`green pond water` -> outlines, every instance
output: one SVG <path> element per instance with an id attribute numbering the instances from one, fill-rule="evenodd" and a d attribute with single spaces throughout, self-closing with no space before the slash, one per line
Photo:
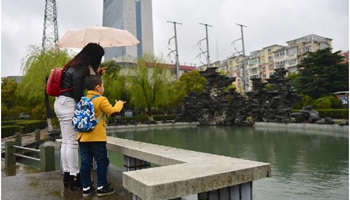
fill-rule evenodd
<path id="1" fill-rule="evenodd" d="M 109 136 L 122 138 L 178 148 L 215 154 L 270 163 L 272 172 L 272 177 L 258 180 L 253 182 L 253 200 L 336 200 L 349 199 L 349 146 L 348 133 L 311 132 L 276 130 L 258 130 L 254 128 L 218 127 L 187 127 L 185 128 L 171 128 L 139 130 L 111 130 L 107 132 Z M 122 167 L 122 155 L 113 152 L 109 152 L 110 160 L 112 164 Z"/>

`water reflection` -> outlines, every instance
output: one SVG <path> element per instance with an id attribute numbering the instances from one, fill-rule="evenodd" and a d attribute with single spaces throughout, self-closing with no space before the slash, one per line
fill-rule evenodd
<path id="1" fill-rule="evenodd" d="M 349 156 L 348 139 L 347 133 L 335 134 L 334 136 L 328 132 L 323 133 L 319 131 L 315 132 L 304 132 L 288 130 L 257 130 L 253 128 L 213 127 L 191 127 L 187 128 L 153 129 L 148 130 L 109 131 L 108 135 L 112 136 L 167 146 L 222 155 L 258 161 L 271 163 L 272 177 L 264 179 L 254 182 L 254 199 L 262 200 L 273 199 L 348 199 L 349 184 L 348 177 Z M 121 159 L 121 156 L 113 155 L 115 159 Z"/>

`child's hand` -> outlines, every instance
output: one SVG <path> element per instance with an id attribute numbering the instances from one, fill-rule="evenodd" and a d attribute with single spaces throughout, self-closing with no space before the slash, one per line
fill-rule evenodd
<path id="1" fill-rule="evenodd" d="M 107 68 L 108 67 L 101 67 L 97 69 L 96 74 L 101 76 L 102 75 L 104 74 Z"/>
<path id="2" fill-rule="evenodd" d="M 115 100 L 116 103 L 121 102 L 124 104 L 127 102 L 125 101 L 119 100 Z"/>

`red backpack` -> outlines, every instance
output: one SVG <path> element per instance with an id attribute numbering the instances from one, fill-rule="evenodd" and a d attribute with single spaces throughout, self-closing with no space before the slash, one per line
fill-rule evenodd
<path id="1" fill-rule="evenodd" d="M 46 94 L 51 95 L 49 96 L 54 96 L 56 97 L 60 95 L 60 93 L 72 90 L 74 88 L 67 88 L 62 90 L 61 87 L 61 82 L 63 70 L 67 67 L 65 66 L 62 68 L 56 68 L 52 69 L 46 85 Z"/>

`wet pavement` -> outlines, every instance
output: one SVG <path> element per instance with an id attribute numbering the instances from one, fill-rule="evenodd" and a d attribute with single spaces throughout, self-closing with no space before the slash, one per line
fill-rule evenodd
<path id="1" fill-rule="evenodd" d="M 122 170 L 112 165 L 109 165 L 107 179 L 116 190 L 116 193 L 112 195 L 103 197 L 98 197 L 96 193 L 93 194 L 87 197 L 83 197 L 81 190 L 73 192 L 63 186 L 63 177 L 60 171 L 43 172 L 33 167 L 17 163 L 16 165 L 5 167 L 4 160 L 2 157 L 1 166 L 1 200 L 45 200 L 68 199 L 66 200 L 91 199 L 93 200 L 98 199 L 109 200 L 113 199 L 118 200 L 132 200 L 131 195 L 122 187 Z M 35 142 L 35 133 L 29 133 L 22 136 L 22 144 L 25 145 Z M 47 140 L 48 135 L 47 130 L 43 129 L 41 132 L 41 139 Z M 2 138 L 2 146 L 3 148 L 6 141 L 14 141 L 14 137 L 10 137 L 8 138 Z M 92 170 L 92 178 L 96 187 L 96 171 Z"/>
<path id="2" fill-rule="evenodd" d="M 112 165 L 109 166 L 107 177 L 112 186 L 116 189 L 116 193 L 112 195 L 103 197 L 98 197 L 96 193 L 93 194 L 87 197 L 83 197 L 81 190 L 73 192 L 63 186 L 62 176 L 60 171 L 44 172 L 31 167 L 18 164 L 15 166 L 11 166 L 7 168 L 4 165 L 4 161 L 2 161 L 1 193 L 1 200 L 23 200 L 21 199 L 29 200 L 48 200 L 65 199 L 69 200 L 88 199 L 96 200 L 97 199 L 110 200 L 114 199 L 119 200 L 132 200 L 131 195 L 122 187 L 122 171 Z M 96 171 L 92 170 L 92 177 L 96 187 Z"/>

